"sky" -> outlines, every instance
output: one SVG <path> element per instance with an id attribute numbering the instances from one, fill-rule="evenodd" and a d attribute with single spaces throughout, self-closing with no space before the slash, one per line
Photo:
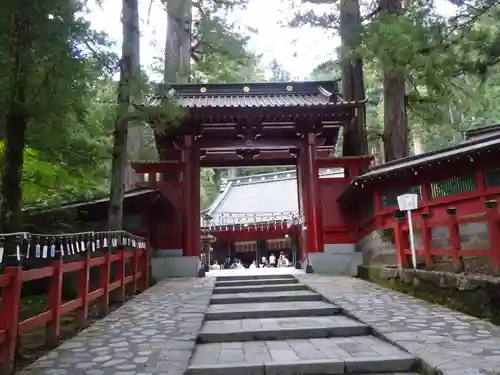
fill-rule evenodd
<path id="1" fill-rule="evenodd" d="M 294 79 L 307 79 L 312 69 L 329 58 L 341 41 L 329 31 L 307 27 L 297 28 L 284 27 L 284 23 L 293 16 L 293 11 L 284 6 L 284 0 L 250 0 L 246 10 L 238 10 L 230 14 L 229 18 L 237 23 L 243 29 L 250 26 L 258 30 L 258 34 L 252 34 L 249 45 L 250 50 L 263 55 L 263 64 L 269 63 L 274 57 L 278 60 L 286 71 L 290 72 Z M 139 0 L 141 24 L 141 55 L 142 63 L 148 71 L 155 58 L 163 55 L 166 33 L 166 15 L 160 0 Z M 117 53 L 121 42 L 122 27 L 120 18 L 121 6 L 121 0 L 106 0 L 101 7 L 91 3 L 88 18 L 95 29 L 106 31 L 117 43 Z M 445 0 L 437 0 L 438 11 L 444 15 L 453 14 L 453 7 Z"/>

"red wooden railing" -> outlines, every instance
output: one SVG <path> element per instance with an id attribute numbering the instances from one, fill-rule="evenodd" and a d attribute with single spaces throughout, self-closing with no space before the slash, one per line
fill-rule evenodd
<path id="1" fill-rule="evenodd" d="M 0 288 L 2 295 L 0 306 L 0 375 L 10 374 L 13 370 L 18 336 L 42 326 L 46 326 L 46 345 L 58 346 L 60 335 L 61 317 L 71 312 L 76 311 L 76 323 L 78 328 L 84 328 L 87 324 L 89 304 L 97 300 L 100 312 L 105 315 L 109 312 L 110 294 L 113 293 L 113 300 L 123 302 L 127 293 L 132 295 L 149 287 L 149 259 L 146 248 L 146 243 L 139 238 L 124 232 L 106 232 L 105 236 L 117 234 L 117 238 L 134 241 L 121 241 L 119 247 L 116 242 L 110 247 L 98 246 L 97 252 L 95 248 L 96 243 L 87 242 L 86 248 L 80 251 L 80 259 L 65 263 L 60 251 L 55 251 L 48 266 L 26 270 L 21 265 L 25 254 L 21 254 L 18 265 L 6 265 L 0 277 Z M 21 296 L 23 283 L 44 278 L 50 278 L 45 312 L 20 321 Z M 62 301 L 63 275 L 74 272 L 78 274 L 78 289 L 77 298 L 66 302 Z M 90 291 L 90 270 L 94 267 L 99 267 L 99 287 Z M 115 279 L 111 280 L 112 264 L 117 271 Z M 64 237 L 65 245 L 72 239 L 71 234 Z M 99 233 L 91 233 L 92 239 L 99 239 Z M 129 263 L 129 272 L 125 272 Z"/>
<path id="2" fill-rule="evenodd" d="M 485 256 L 491 258 L 495 273 L 500 272 L 500 213 L 498 210 L 498 202 L 495 200 L 484 201 L 484 209 L 474 214 L 465 216 L 457 216 L 457 210 L 453 207 L 447 208 L 447 217 L 439 219 L 431 218 L 425 213 L 416 214 L 411 215 L 414 220 L 414 228 L 420 231 L 422 236 L 422 247 L 415 250 L 417 256 L 422 256 L 428 266 L 433 265 L 435 261 L 434 257 L 450 257 L 456 271 L 464 271 L 464 265 L 463 258 L 470 256 Z M 460 238 L 460 225 L 473 223 L 487 223 L 488 230 L 489 244 L 488 248 L 468 249 L 463 249 Z M 409 242 L 409 231 L 407 222 L 402 215 L 394 219 L 394 236 L 397 253 L 398 264 L 406 268 L 411 265 L 410 257 L 411 253 Z M 432 246 L 432 228 L 436 227 L 446 227 L 449 234 L 449 246 L 446 248 L 437 248 Z"/>
<path id="3" fill-rule="evenodd" d="M 500 216 L 497 206 L 500 199 L 500 167 L 488 167 L 479 167 L 472 172 L 456 170 L 447 171 L 445 176 L 440 178 L 437 172 L 434 179 L 429 179 L 433 167 L 427 167 L 427 174 L 416 174 L 409 180 L 388 176 L 384 182 L 370 188 L 370 194 L 362 198 L 362 208 L 350 217 L 351 225 L 357 229 L 359 240 L 376 229 L 394 229 L 394 241 L 397 252 L 397 260 L 400 266 L 411 266 L 411 252 L 409 244 L 407 220 L 395 219 L 395 215 L 401 217 L 395 199 L 395 190 L 399 194 L 419 191 L 419 205 L 412 215 L 415 229 L 421 234 L 421 243 L 415 254 L 428 265 L 433 265 L 438 257 L 449 257 L 456 271 L 462 271 L 464 267 L 464 257 L 490 257 L 494 273 L 500 273 Z M 483 248 L 464 249 L 461 243 L 460 225 L 485 222 L 488 228 L 487 235 L 490 245 Z M 433 244 L 432 228 L 446 227 L 449 235 L 447 248 L 439 248 Z M 465 175 L 467 184 L 459 180 Z M 439 187 L 439 183 L 445 185 L 449 182 L 448 186 Z"/>

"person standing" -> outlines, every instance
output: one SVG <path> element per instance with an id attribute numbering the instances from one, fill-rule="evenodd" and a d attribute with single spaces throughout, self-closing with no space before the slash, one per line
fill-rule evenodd
<path id="1" fill-rule="evenodd" d="M 275 258 L 274 254 L 271 254 L 269 258 L 270 267 L 276 267 L 276 256 Z"/>
<path id="2" fill-rule="evenodd" d="M 264 256 L 262 256 L 261 261 L 262 267 L 266 267 L 267 265 L 267 258 Z"/>

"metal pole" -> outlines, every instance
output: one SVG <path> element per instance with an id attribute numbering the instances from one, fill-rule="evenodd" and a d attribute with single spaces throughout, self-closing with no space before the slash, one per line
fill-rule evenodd
<path id="1" fill-rule="evenodd" d="M 412 211 L 408 209 L 407 213 L 408 219 L 409 233 L 410 241 L 410 245 L 412 256 L 413 269 L 417 269 L 416 258 L 416 253 L 414 239 L 414 234 L 412 220 Z"/>

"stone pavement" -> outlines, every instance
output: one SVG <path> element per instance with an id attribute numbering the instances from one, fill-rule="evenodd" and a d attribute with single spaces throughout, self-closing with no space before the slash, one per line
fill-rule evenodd
<path id="1" fill-rule="evenodd" d="M 429 372 L 433 370 L 446 375 L 472 375 L 481 374 L 496 375 L 500 374 L 500 327 L 479 319 L 396 292 L 359 279 L 313 275 L 297 275 L 301 282 L 321 294 L 344 310 L 347 314 L 371 326 L 375 334 L 381 336 L 420 358 L 425 370 Z"/>
<path id="2" fill-rule="evenodd" d="M 242 276 L 243 272 L 232 277 L 218 278 L 210 307 L 198 339 L 198 344 L 185 375 L 295 375 L 346 374 L 401 372 L 414 370 L 418 365 L 418 359 L 397 347 L 372 336 L 368 326 L 341 314 L 338 306 L 321 300 L 319 294 L 310 292 L 291 275 L 256 275 Z M 286 300 L 281 300 L 281 293 Z"/>
<path id="3" fill-rule="evenodd" d="M 198 279 L 194 278 L 163 281 L 139 295 L 81 333 L 63 344 L 18 374 L 20 375 L 182 375 L 187 367 L 208 306 L 215 280 L 211 278 Z"/>

